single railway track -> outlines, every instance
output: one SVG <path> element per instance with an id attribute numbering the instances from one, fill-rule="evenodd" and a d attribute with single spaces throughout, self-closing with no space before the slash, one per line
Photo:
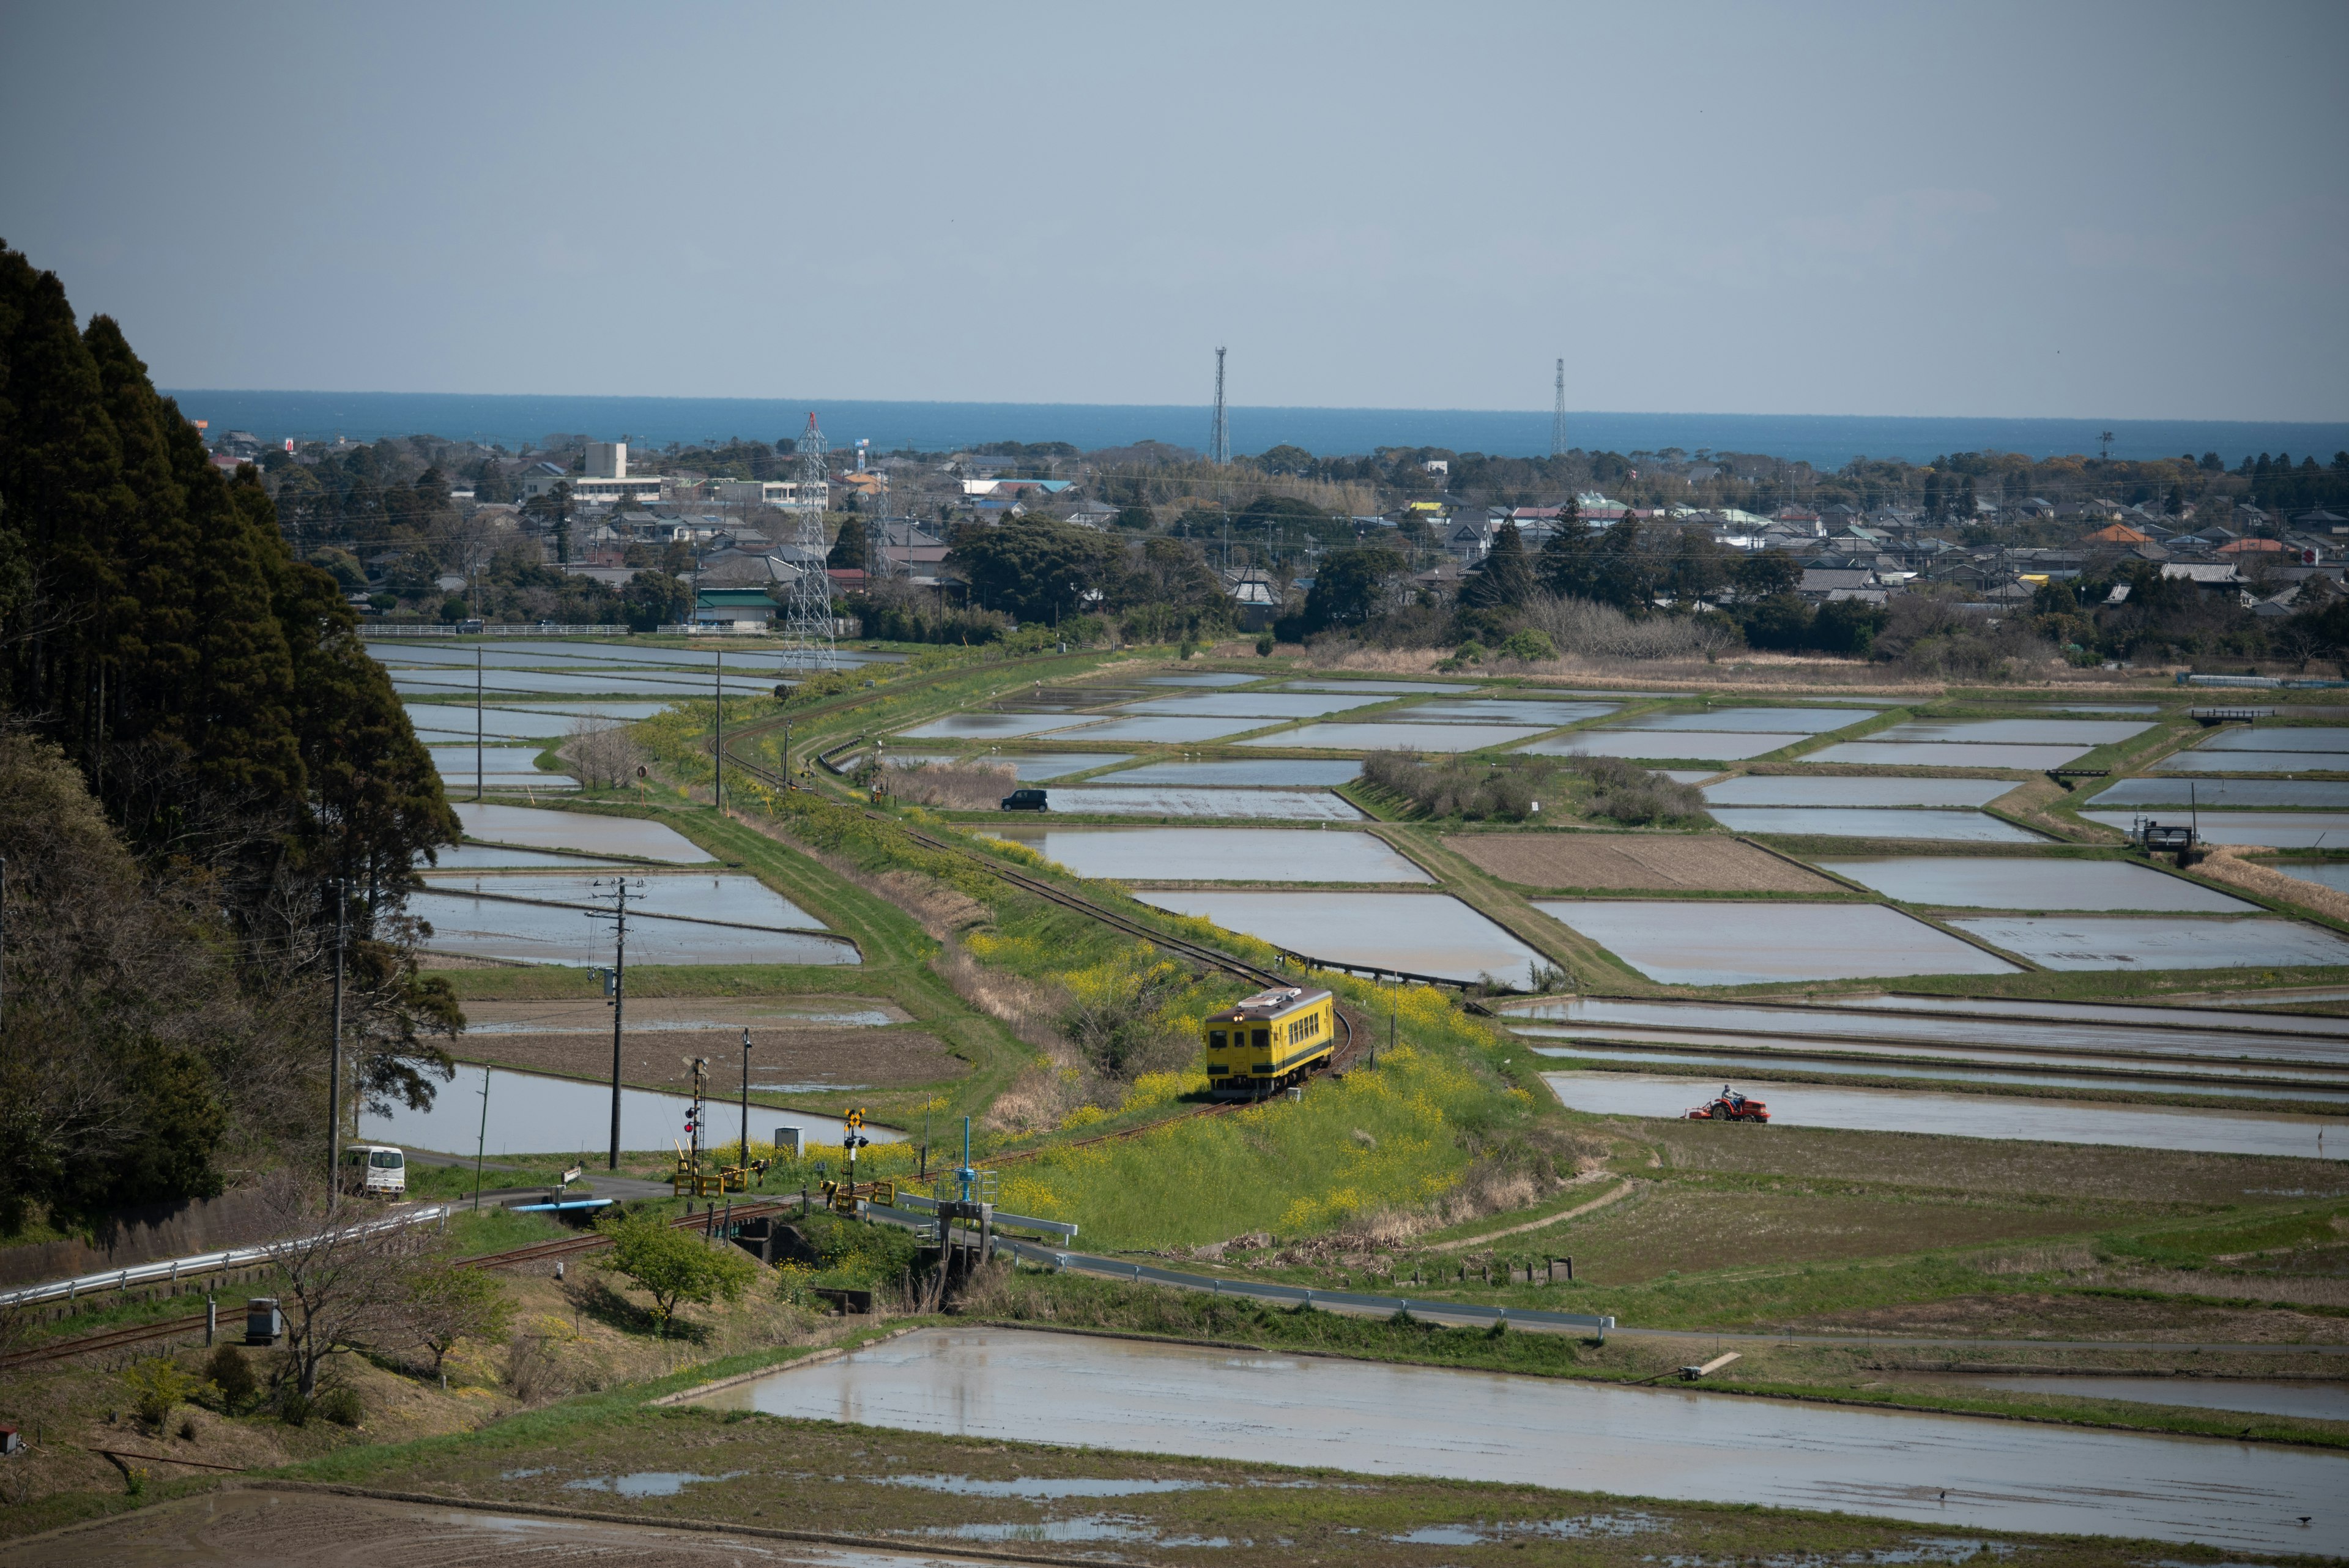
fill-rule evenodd
<path id="1" fill-rule="evenodd" d="M 0 1355 L 0 1371 L 84 1355 L 202 1331 L 211 1314 L 197 1313 L 35 1345 Z M 458 1260 L 459 1268 L 496 1269 L 590 1252 L 609 1244 L 609 1238 L 596 1231 Z M 734 1220 L 757 1218 L 795 1207 L 796 1200 L 774 1199 L 734 1206 Z M 709 1224 L 707 1214 L 682 1215 L 667 1222 L 671 1228 L 688 1229 Z M 222 1312 L 222 1320 L 242 1314 L 243 1303 L 237 1303 L 234 1313 Z"/>

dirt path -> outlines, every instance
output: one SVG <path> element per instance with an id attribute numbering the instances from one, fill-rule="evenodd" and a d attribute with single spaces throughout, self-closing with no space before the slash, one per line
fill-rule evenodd
<path id="1" fill-rule="evenodd" d="M 1626 1197 L 1633 1190 L 1637 1183 L 1627 1181 L 1614 1190 L 1567 1210 L 1502 1230 L 1456 1241 L 1434 1244 L 1425 1250 L 1432 1251 L 1447 1252 L 1477 1248 L 1497 1240 L 1546 1228 L 1608 1206 Z"/>

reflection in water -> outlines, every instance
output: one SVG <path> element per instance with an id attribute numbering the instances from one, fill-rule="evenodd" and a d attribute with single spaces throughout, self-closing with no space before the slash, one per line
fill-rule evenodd
<path id="1" fill-rule="evenodd" d="M 1204 916 L 1219 925 L 1316 959 L 1468 981 L 1486 972 L 1509 983 L 1523 983 L 1539 956 L 1494 922 L 1454 898 L 1433 894 L 1153 890 L 1143 901 L 1178 913 Z"/>
<path id="2" fill-rule="evenodd" d="M 1500 746 L 1541 733 L 1539 727 L 1495 724 L 1407 722 L 1330 722 L 1311 724 L 1237 742 L 1242 746 L 1354 751 L 1397 750 L 1452 753 Z"/>
<path id="3" fill-rule="evenodd" d="M 2056 917 L 1988 916 L 1950 918 L 1947 923 L 1995 946 L 2020 954 L 2050 970 L 2195 969 L 2349 964 L 2349 941 L 2320 928 L 2276 919 L 2226 920 L 2155 920 L 2076 916 Z"/>
<path id="4" fill-rule="evenodd" d="M 2250 913 L 2260 907 L 2146 866 L 2113 861 L 2083 861 L 1971 856 L 1820 857 L 1818 865 L 1902 902 L 1925 906 L 2090 910 L 2121 909 L 2194 913 Z"/>
<path id="5" fill-rule="evenodd" d="M 1937 777 L 1931 776 L 1748 774 L 1705 787 L 1707 804 L 1719 806 L 1832 807 L 1846 806 L 1980 807 L 2019 786 L 2013 780 Z"/>
<path id="6" fill-rule="evenodd" d="M 1952 842 L 2044 843 L 2036 834 L 1982 812 L 1930 809 L 1737 806 L 1713 806 L 1709 809 L 1716 821 L 1734 832 Z"/>
<path id="7" fill-rule="evenodd" d="M 1186 787 L 1177 785 L 1132 786 L 1112 784 L 1118 775 L 1106 775 L 1100 782 L 1048 791 L 1050 810 L 1067 814 L 1278 820 L 1361 821 L 1366 814 L 1327 790 Z"/>
<path id="8" fill-rule="evenodd" d="M 524 806 L 493 804 L 454 803 L 465 836 L 508 845 L 539 848 L 563 848 L 678 864 L 704 863 L 713 858 L 711 855 L 662 823 L 641 819 L 604 815 L 587 812 L 538 810 Z"/>
<path id="9" fill-rule="evenodd" d="M 396 1103 L 388 1115 L 363 1114 L 359 1120 L 362 1139 L 446 1153 L 474 1153 L 478 1139 L 488 1156 L 607 1150 L 612 1095 L 608 1085 L 460 1063 L 454 1079 L 440 1085 L 432 1107 L 421 1112 Z M 622 1092 L 621 1147 L 629 1150 L 665 1150 L 680 1138 L 688 1096 L 625 1087 Z M 843 1124 L 837 1118 L 800 1110 L 751 1105 L 750 1138 L 771 1142 L 776 1127 L 799 1126 L 807 1145 L 837 1144 Z M 719 1144 L 740 1137 L 740 1110 L 719 1094 L 710 1099 L 710 1125 Z M 868 1126 L 864 1134 L 874 1142 L 898 1142 L 904 1134 Z M 481 1089 L 489 1085 L 485 1135 Z"/>
<path id="10" fill-rule="evenodd" d="M 1775 1083 L 1753 1092 L 1769 1106 L 1773 1125 L 1937 1134 L 1985 1138 L 2336 1159 L 2349 1154 L 2349 1129 L 2333 1117 L 2250 1115 L 2226 1112 L 2075 1103 L 1993 1096 Z M 1545 1074 L 1561 1102 L 1578 1112 L 1650 1117 L 1676 1117 L 1717 1092 L 1715 1080 L 1610 1073 Z"/>
<path id="11" fill-rule="evenodd" d="M 2150 1537 L 2236 1548 L 2338 1552 L 2349 1549 L 2349 1517 L 2335 1506 L 2349 1475 L 2349 1461 L 2330 1453 L 1552 1379 L 1301 1357 L 1271 1373 L 1219 1350 L 1013 1331 L 929 1329 L 834 1360 L 709 1394 L 703 1407 L 1011 1440 L 1637 1494 L 1653 1494 L 1664 1476 L 1673 1495 L 1702 1501 L 1841 1510 L 1942 1525 Z"/>
<path id="12" fill-rule="evenodd" d="M 1657 900 L 1540 900 L 1533 906 L 1599 944 L 1651 978 L 1665 983 L 1710 985 L 1938 973 L 1973 974 L 2014 972 L 2013 965 L 1882 905 L 1712 903 Z"/>

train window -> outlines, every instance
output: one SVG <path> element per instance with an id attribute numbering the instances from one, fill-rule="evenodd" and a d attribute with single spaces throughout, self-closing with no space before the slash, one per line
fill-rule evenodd
<path id="1" fill-rule="evenodd" d="M 1211 1030 L 1208 1035 L 1209 1049 L 1223 1049 L 1226 1043 L 1226 1032 L 1222 1030 Z"/>
<path id="2" fill-rule="evenodd" d="M 1270 1044 L 1270 1031 L 1267 1029 L 1253 1030 L 1253 1044 L 1259 1048 L 1268 1048 Z"/>

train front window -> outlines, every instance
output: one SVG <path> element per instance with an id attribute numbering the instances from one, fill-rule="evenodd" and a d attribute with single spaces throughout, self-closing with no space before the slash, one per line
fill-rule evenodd
<path id="1" fill-rule="evenodd" d="M 1210 1030 L 1208 1033 L 1207 1042 L 1209 1050 L 1220 1050 L 1225 1048 L 1226 1044 L 1226 1032 L 1222 1030 Z"/>
<path id="2" fill-rule="evenodd" d="M 372 1152 L 368 1162 L 372 1168 L 379 1169 L 399 1169 L 404 1168 L 403 1155 L 398 1150 L 380 1149 Z"/>

